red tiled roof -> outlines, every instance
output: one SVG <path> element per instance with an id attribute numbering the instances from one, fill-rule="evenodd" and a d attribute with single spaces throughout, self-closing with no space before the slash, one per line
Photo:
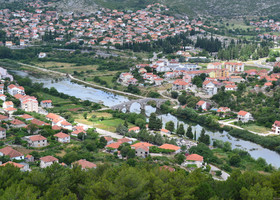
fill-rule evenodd
<path id="1" fill-rule="evenodd" d="M 58 159 L 52 156 L 44 156 L 46 157 L 42 157 L 39 159 L 45 162 L 51 162 L 58 161 Z"/>
<path id="2" fill-rule="evenodd" d="M 56 134 L 53 136 L 60 138 L 65 138 L 69 137 L 69 135 L 62 132 L 60 132 Z"/>
<path id="3" fill-rule="evenodd" d="M 200 101 L 195 105 L 199 105 L 200 106 L 204 104 L 205 103 L 207 102 L 200 100 L 202 101 Z"/>
<path id="4" fill-rule="evenodd" d="M 24 165 L 10 161 L 9 161 L 5 163 L 0 166 L 5 166 L 9 164 L 15 166 L 13 167 L 22 168 L 24 167 Z"/>
<path id="5" fill-rule="evenodd" d="M 4 154 L 5 155 L 10 156 L 8 157 L 13 158 L 23 156 L 23 154 L 21 152 L 17 151 L 12 148 L 8 146 L 6 147 L 5 147 L 1 149 L 0 148 L 0 152 Z"/>
<path id="6" fill-rule="evenodd" d="M 129 131 L 136 131 L 140 130 L 140 127 L 133 127 L 129 129 L 127 130 Z"/>
<path id="7" fill-rule="evenodd" d="M 197 154 L 190 154 L 192 155 L 188 155 L 186 158 L 186 160 L 195 161 L 203 161 L 203 157 Z"/>
<path id="8" fill-rule="evenodd" d="M 59 127 L 61 126 L 56 125 L 52 126 L 52 129 L 55 130 L 61 130 L 63 128 Z"/>
<path id="9" fill-rule="evenodd" d="M 30 115 L 26 114 L 22 115 L 19 117 L 26 119 L 34 119 L 34 117 Z"/>
<path id="10" fill-rule="evenodd" d="M 36 141 L 44 140 L 48 139 L 40 135 L 33 135 L 35 136 L 31 136 L 28 138 L 32 141 Z"/>
<path id="11" fill-rule="evenodd" d="M 238 112 L 238 115 L 244 116 L 249 112 L 243 111 L 242 110 Z"/>
<path id="12" fill-rule="evenodd" d="M 119 147 L 122 143 L 118 142 L 114 142 L 116 143 L 112 143 L 105 146 L 107 148 L 109 148 L 118 149 Z"/>
<path id="13" fill-rule="evenodd" d="M 25 123 L 17 119 L 15 119 L 10 122 L 10 123 L 14 125 L 18 125 L 25 124 Z"/>
<path id="14" fill-rule="evenodd" d="M 120 139 L 116 142 L 120 142 L 122 144 L 123 143 L 127 143 L 133 141 L 127 138 L 122 138 Z"/>
<path id="15" fill-rule="evenodd" d="M 93 163 L 83 159 L 80 160 L 75 162 L 76 163 L 82 167 L 82 169 L 91 168 L 96 168 L 97 165 Z"/>
<path id="16" fill-rule="evenodd" d="M 275 121 L 274 124 L 275 126 L 280 127 L 280 121 Z"/>
<path id="17" fill-rule="evenodd" d="M 153 146 L 155 146 L 151 144 L 146 142 L 138 142 L 140 143 L 136 143 L 130 146 L 136 148 L 138 147 L 143 146 L 149 147 Z"/>
<path id="18" fill-rule="evenodd" d="M 164 144 L 160 146 L 159 147 L 159 148 L 164 149 L 172 150 L 176 151 L 180 149 L 180 147 L 175 145 L 169 144 Z"/>

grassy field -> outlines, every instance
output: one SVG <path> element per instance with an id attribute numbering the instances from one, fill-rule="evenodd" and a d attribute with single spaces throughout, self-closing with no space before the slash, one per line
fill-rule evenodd
<path id="1" fill-rule="evenodd" d="M 259 71 L 264 69 L 269 70 L 265 68 L 254 67 L 256 66 L 250 66 L 246 65 L 244 68 L 245 72 L 247 70 L 255 69 Z"/>
<path id="2" fill-rule="evenodd" d="M 115 132 L 116 129 L 119 124 L 123 124 L 124 122 L 124 120 L 116 118 L 113 118 L 111 114 L 110 113 L 102 112 L 90 112 L 92 113 L 88 113 L 88 118 L 86 119 L 84 119 L 83 114 L 78 114 L 74 116 L 76 122 L 81 123 L 98 128 L 113 132 Z M 128 123 L 129 127 L 133 127 L 135 125 Z M 90 119 L 92 115 L 96 116 L 94 118 Z"/>
<path id="3" fill-rule="evenodd" d="M 258 126 L 254 124 L 250 124 L 248 125 L 243 125 L 242 128 L 246 129 L 246 130 L 255 132 L 260 133 L 269 133 L 267 132 L 271 131 L 271 129 L 266 127 L 260 126 Z"/>

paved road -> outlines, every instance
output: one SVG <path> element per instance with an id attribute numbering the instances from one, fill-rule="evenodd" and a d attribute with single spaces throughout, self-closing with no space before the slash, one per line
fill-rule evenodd
<path id="1" fill-rule="evenodd" d="M 221 121 L 217 121 L 222 125 L 230 126 L 238 129 L 245 130 L 247 130 L 241 127 L 230 123 L 235 122 L 238 120 L 236 119 L 229 121 L 225 121 L 227 122 L 220 120 Z M 274 133 L 270 132 L 266 134 L 262 133 L 255 132 L 251 131 L 248 132 L 250 132 L 257 135 L 264 136 L 274 135 Z"/>
<path id="2" fill-rule="evenodd" d="M 221 177 L 223 181 L 224 180 L 225 182 L 230 176 L 228 173 L 222 170 L 211 164 L 209 164 L 211 168 L 211 170 L 209 170 L 214 172 L 217 171 L 221 171 L 222 173 Z M 216 178 L 214 176 L 214 179 L 218 180 L 222 180 L 220 179 Z"/>

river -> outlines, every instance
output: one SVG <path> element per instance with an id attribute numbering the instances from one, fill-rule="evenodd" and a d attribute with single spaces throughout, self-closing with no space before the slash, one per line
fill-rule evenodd
<path id="1" fill-rule="evenodd" d="M 97 89 L 74 83 L 67 79 L 58 80 L 56 81 L 50 77 L 38 78 L 31 75 L 26 72 L 12 70 L 12 72 L 17 74 L 21 76 L 28 77 L 34 82 L 44 83 L 44 87 L 50 88 L 53 87 L 57 89 L 57 91 L 79 98 L 83 100 L 89 100 L 93 102 L 102 102 L 106 106 L 113 106 L 125 102 L 129 101 L 129 98 L 119 95 Z M 272 151 L 257 144 L 247 141 L 240 139 L 235 138 L 231 136 L 225 131 L 223 133 L 217 132 L 213 132 L 206 130 L 206 132 L 210 137 L 212 143 L 214 139 L 218 140 L 227 141 L 231 143 L 233 149 L 238 148 L 248 151 L 251 156 L 256 159 L 260 157 L 266 159 L 267 163 L 272 165 L 278 168 L 280 167 L 280 155 L 274 151 Z M 177 126 L 177 122 L 184 124 L 186 130 L 190 123 L 180 120 L 176 117 L 170 114 L 165 115 L 158 115 L 162 120 L 164 124 L 169 121 L 173 121 Z M 192 125 L 192 130 L 197 132 L 197 138 L 198 138 L 203 127 L 199 125 Z M 131 112 L 140 113 L 140 106 L 136 103 L 131 106 Z M 146 106 L 146 114 L 149 116 L 153 111 L 154 113 L 156 109 L 150 106 Z"/>

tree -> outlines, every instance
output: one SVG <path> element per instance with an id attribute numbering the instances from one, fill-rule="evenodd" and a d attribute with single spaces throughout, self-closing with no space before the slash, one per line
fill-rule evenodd
<path id="1" fill-rule="evenodd" d="M 170 121 L 166 123 L 165 128 L 171 132 L 173 132 L 175 128 L 175 125 L 173 121 Z"/>
<path id="2" fill-rule="evenodd" d="M 180 165 L 184 162 L 186 158 L 184 154 L 182 153 L 178 154 L 176 154 L 175 157 L 176 164 L 177 163 Z"/>
<path id="3" fill-rule="evenodd" d="M 229 160 L 229 164 L 232 166 L 238 167 L 239 166 L 241 161 L 241 157 L 237 154 L 235 154 L 231 156 Z"/>
<path id="4" fill-rule="evenodd" d="M 191 139 L 193 139 L 192 127 L 190 126 L 189 125 L 186 133 L 186 136 Z"/>
<path id="5" fill-rule="evenodd" d="M 128 132 L 128 128 L 125 126 L 121 124 L 120 123 L 116 129 L 116 133 L 118 133 L 122 135 L 124 135 Z"/>
<path id="6" fill-rule="evenodd" d="M 161 120 L 157 118 L 155 113 L 151 113 L 149 120 L 149 124 L 148 125 L 149 129 L 154 130 L 160 130 L 162 127 L 162 122 Z"/>
<path id="7" fill-rule="evenodd" d="M 84 119 L 88 119 L 87 118 L 88 113 L 86 112 L 84 112 L 83 115 Z"/>
<path id="8" fill-rule="evenodd" d="M 103 135 L 102 137 L 100 137 L 99 141 L 99 145 L 98 145 L 100 149 L 102 149 L 107 145 L 107 141 Z"/>
<path id="9" fill-rule="evenodd" d="M 178 95 L 178 92 L 174 91 L 171 92 L 171 96 L 173 99 L 177 99 Z"/>
<path id="10" fill-rule="evenodd" d="M 185 105 L 187 101 L 186 102 L 186 97 L 184 95 L 180 95 L 178 98 L 178 102 L 179 101 L 181 105 Z"/>
<path id="11" fill-rule="evenodd" d="M 201 132 L 200 137 L 199 136 L 198 141 L 203 143 L 207 145 L 210 145 L 210 139 L 209 135 L 205 134 L 205 129 L 203 128 Z"/>
<path id="12" fill-rule="evenodd" d="M 124 122 L 124 126 L 128 128 L 128 124 L 126 119 Z"/>
<path id="13" fill-rule="evenodd" d="M 144 119 L 138 118 L 135 120 L 135 126 L 136 124 L 139 128 L 140 126 L 140 129 L 145 129 L 146 127 L 146 121 Z"/>
<path id="14" fill-rule="evenodd" d="M 176 132 L 178 135 L 184 135 L 185 134 L 184 125 L 182 124 L 180 124 Z"/>

